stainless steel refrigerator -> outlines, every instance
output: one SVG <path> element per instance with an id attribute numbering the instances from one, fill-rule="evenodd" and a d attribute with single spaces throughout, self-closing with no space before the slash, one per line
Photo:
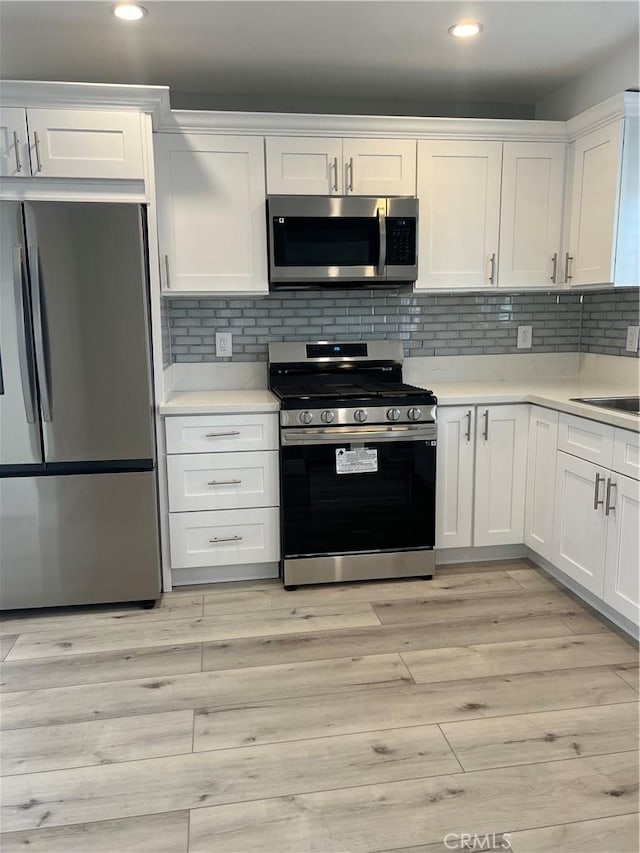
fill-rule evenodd
<path id="1" fill-rule="evenodd" d="M 151 601 L 159 595 L 160 583 L 152 390 L 149 333 L 145 210 L 138 205 L 42 202 L 0 203 L 0 609 L 123 601 Z"/>

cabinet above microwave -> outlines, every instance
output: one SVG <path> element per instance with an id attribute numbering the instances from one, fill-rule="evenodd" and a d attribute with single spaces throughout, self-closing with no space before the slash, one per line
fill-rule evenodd
<path id="1" fill-rule="evenodd" d="M 414 282 L 417 277 L 417 240 L 418 200 L 411 197 L 378 198 L 368 197 L 284 196 L 268 196 L 267 211 L 269 254 L 269 280 L 271 289 L 306 287 L 339 287 L 359 285 L 371 287 Z"/>

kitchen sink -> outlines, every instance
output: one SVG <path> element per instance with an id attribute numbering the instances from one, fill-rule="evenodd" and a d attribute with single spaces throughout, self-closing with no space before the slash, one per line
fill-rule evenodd
<path id="1" fill-rule="evenodd" d="M 627 397 L 615 397 L 571 398 L 572 401 L 628 413 L 640 415 L 640 396 L 629 396 Z"/>

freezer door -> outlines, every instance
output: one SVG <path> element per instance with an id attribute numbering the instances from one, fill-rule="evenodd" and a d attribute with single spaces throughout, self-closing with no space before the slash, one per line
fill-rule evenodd
<path id="1" fill-rule="evenodd" d="M 158 597 L 160 588 L 155 480 L 154 472 L 0 479 L 0 608 L 7 609 L 122 601 L 150 600 Z"/>
<path id="2" fill-rule="evenodd" d="M 0 465 L 28 465 L 42 462 L 41 436 L 36 391 L 34 359 L 29 308 L 29 289 L 27 279 L 21 204 L 3 201 L 0 205 Z"/>
<path id="3" fill-rule="evenodd" d="M 147 280 L 141 209 L 137 205 L 31 202 L 25 204 L 30 279 L 32 291 L 35 349 L 41 398 L 45 460 L 49 463 L 152 459 L 154 451 L 147 301 Z"/>

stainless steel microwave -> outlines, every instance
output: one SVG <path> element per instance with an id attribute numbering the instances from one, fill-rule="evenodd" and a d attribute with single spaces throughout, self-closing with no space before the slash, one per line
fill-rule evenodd
<path id="1" fill-rule="evenodd" d="M 361 197 L 287 196 L 281 195 L 267 197 L 269 257 L 269 277 L 271 289 L 303 287 L 343 287 L 358 284 L 370 287 L 416 281 L 417 277 L 417 242 L 418 200 L 411 197 Z"/>

